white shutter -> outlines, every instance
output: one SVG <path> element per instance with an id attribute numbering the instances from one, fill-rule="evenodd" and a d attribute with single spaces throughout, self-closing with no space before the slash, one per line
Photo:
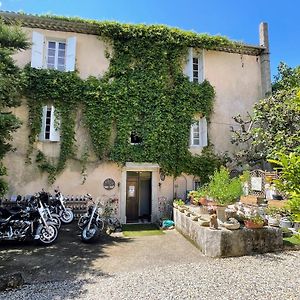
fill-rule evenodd
<path id="1" fill-rule="evenodd" d="M 207 121 L 205 117 L 204 117 L 200 119 L 199 124 L 200 142 L 200 146 L 203 147 L 207 146 L 208 145 L 207 130 Z"/>
<path id="2" fill-rule="evenodd" d="M 36 68 L 43 68 L 43 59 L 44 41 L 44 35 L 40 33 L 36 32 L 33 32 L 32 35 L 32 50 L 31 63 L 31 67 Z"/>
<path id="3" fill-rule="evenodd" d="M 60 129 L 55 127 L 59 126 L 59 120 L 56 120 L 54 110 L 55 112 L 55 109 L 53 105 L 51 108 L 50 131 L 50 136 L 49 140 L 55 142 L 60 141 Z"/>
<path id="4" fill-rule="evenodd" d="M 46 120 L 47 106 L 44 106 L 42 109 L 42 119 L 41 128 L 39 136 L 39 140 L 42 141 L 46 140 L 45 139 L 45 126 Z"/>
<path id="5" fill-rule="evenodd" d="M 204 50 L 202 50 L 199 55 L 199 61 L 198 59 L 199 65 L 199 67 L 198 72 L 199 70 L 198 78 L 198 82 L 201 83 L 203 82 L 205 78 L 204 75 Z"/>
<path id="6" fill-rule="evenodd" d="M 189 77 L 189 80 L 192 81 L 193 81 L 193 48 L 189 48 L 188 51 L 187 60 L 184 70 L 184 74 Z"/>
<path id="7" fill-rule="evenodd" d="M 75 69 L 76 48 L 76 37 L 71 37 L 67 39 L 66 59 L 66 71 L 74 71 Z"/>

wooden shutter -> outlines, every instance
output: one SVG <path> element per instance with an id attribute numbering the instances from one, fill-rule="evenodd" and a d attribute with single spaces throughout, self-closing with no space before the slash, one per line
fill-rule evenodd
<path id="1" fill-rule="evenodd" d="M 192 81 L 193 81 L 193 48 L 189 48 L 188 51 L 187 60 L 184 70 L 184 74 L 189 77 L 189 80 Z"/>
<path id="2" fill-rule="evenodd" d="M 42 141 L 46 140 L 45 139 L 45 126 L 46 120 L 47 106 L 43 106 L 42 111 L 42 119 L 41 128 L 39 136 L 39 140 Z"/>
<path id="3" fill-rule="evenodd" d="M 52 106 L 51 108 L 51 112 L 50 129 L 50 136 L 49 140 L 55 142 L 60 141 L 60 132 L 59 128 L 56 127 L 59 126 L 59 120 L 56 120 L 56 117 L 54 112 L 55 110 L 54 106 Z"/>
<path id="4" fill-rule="evenodd" d="M 200 119 L 199 124 L 200 142 L 200 146 L 203 147 L 207 146 L 208 145 L 207 130 L 207 121 L 205 117 L 204 117 Z"/>
<path id="5" fill-rule="evenodd" d="M 74 71 L 75 69 L 76 48 L 76 37 L 71 37 L 67 39 L 66 59 L 66 71 Z"/>
<path id="6" fill-rule="evenodd" d="M 36 68 L 43 68 L 43 59 L 44 41 L 44 35 L 40 33 L 36 32 L 33 32 L 32 35 L 32 50 L 31 63 L 31 67 Z"/>

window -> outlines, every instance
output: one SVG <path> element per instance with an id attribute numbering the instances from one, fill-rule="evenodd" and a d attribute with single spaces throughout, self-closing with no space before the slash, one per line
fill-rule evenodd
<path id="1" fill-rule="evenodd" d="M 47 59 L 46 57 L 47 63 L 47 68 L 51 69 L 55 69 L 61 71 L 65 71 L 66 53 L 66 43 L 64 42 L 52 41 L 48 41 L 47 44 Z"/>
<path id="2" fill-rule="evenodd" d="M 142 143 L 142 139 L 138 134 L 137 132 L 133 131 L 132 130 L 130 137 L 130 143 L 133 145 L 137 145 Z"/>
<path id="3" fill-rule="evenodd" d="M 75 71 L 76 46 L 76 37 L 72 37 L 68 38 L 64 41 L 60 41 L 55 39 L 45 37 L 44 35 L 38 32 L 32 32 L 32 46 L 31 67 L 40 69 L 43 68 L 55 69 L 61 71 Z"/>
<path id="4" fill-rule="evenodd" d="M 201 183 L 200 178 L 196 177 L 194 177 L 193 182 L 193 186 L 194 190 L 198 190 L 201 186 Z"/>
<path id="5" fill-rule="evenodd" d="M 51 118 L 52 106 L 47 106 L 46 110 L 45 123 L 44 138 L 45 140 L 49 140 L 50 138 L 51 122 Z"/>
<path id="6" fill-rule="evenodd" d="M 55 110 L 54 106 L 48 105 L 43 107 L 42 120 L 42 125 L 39 137 L 40 142 L 41 141 L 49 141 L 56 142 L 60 140 L 60 135 L 59 128 L 57 128 L 59 125 L 59 121 L 56 121 L 54 112 Z"/>
<path id="7" fill-rule="evenodd" d="M 200 119 L 200 120 L 195 121 L 191 126 L 190 142 L 190 146 L 195 147 L 203 147 L 207 146 L 208 143 L 207 138 L 207 122 L 205 117 L 201 118 Z"/>
<path id="8" fill-rule="evenodd" d="M 204 81 L 204 54 L 203 50 L 196 50 L 192 48 L 189 48 L 186 66 L 185 65 L 184 74 L 188 76 L 190 81 L 192 82 L 201 83 Z"/>
<path id="9" fill-rule="evenodd" d="M 197 82 L 198 84 L 199 80 L 199 58 L 195 57 L 193 57 L 193 82 Z"/>

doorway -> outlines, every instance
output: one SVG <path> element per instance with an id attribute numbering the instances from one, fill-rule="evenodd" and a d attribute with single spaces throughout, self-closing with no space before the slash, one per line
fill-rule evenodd
<path id="1" fill-rule="evenodd" d="M 151 222 L 151 205 L 152 193 L 151 189 L 152 181 L 152 172 L 142 171 L 144 172 L 131 171 L 127 171 L 126 190 L 126 223 L 136 223 Z"/>

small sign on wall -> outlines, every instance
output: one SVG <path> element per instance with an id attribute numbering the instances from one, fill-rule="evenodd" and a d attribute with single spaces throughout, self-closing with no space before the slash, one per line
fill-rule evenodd
<path id="1" fill-rule="evenodd" d="M 128 197 L 135 197 L 135 186 L 129 186 L 128 189 Z"/>
<path id="2" fill-rule="evenodd" d="M 103 186 L 106 190 L 112 190 L 115 186 L 115 182 L 112 178 L 108 178 L 104 181 Z"/>

